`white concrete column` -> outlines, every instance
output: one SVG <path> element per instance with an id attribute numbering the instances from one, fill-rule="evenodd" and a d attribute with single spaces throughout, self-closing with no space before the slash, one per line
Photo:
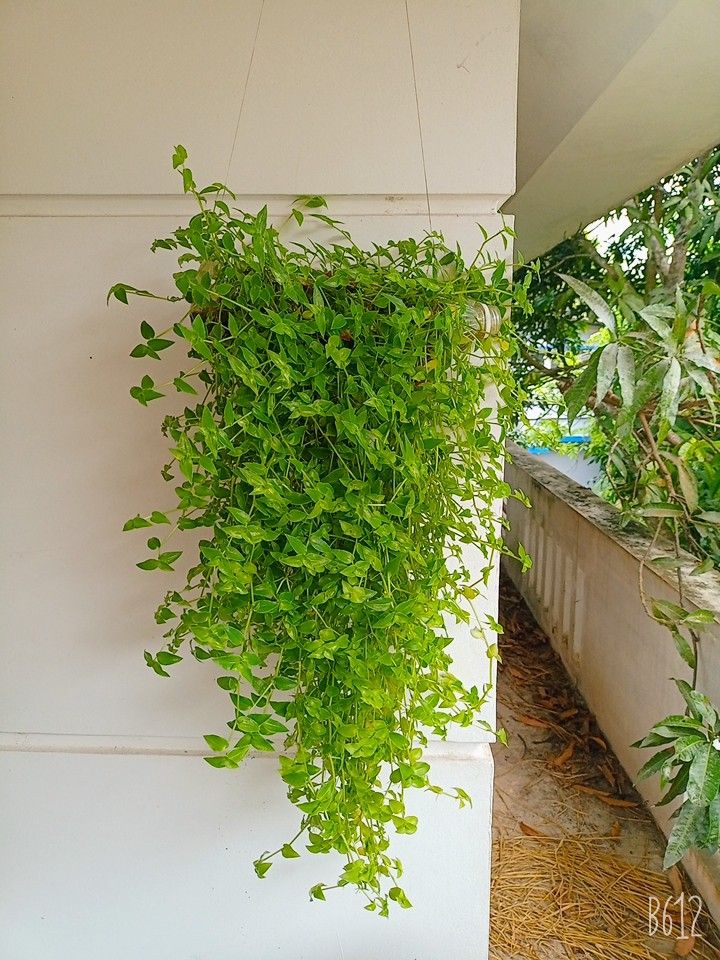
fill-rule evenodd
<path id="1" fill-rule="evenodd" d="M 278 865 L 262 883 L 253 875 L 251 859 L 286 836 L 296 818 L 270 757 L 252 757 L 240 771 L 215 771 L 202 762 L 202 733 L 221 728 L 225 707 L 209 672 L 186 660 L 166 682 L 145 669 L 141 654 L 160 634 L 151 621 L 160 583 L 135 567 L 138 543 L 119 532 L 126 517 L 162 502 L 160 412 L 140 409 L 127 395 L 138 368 L 128 357 L 141 314 L 154 323 L 174 319 L 172 305 L 105 306 L 105 291 L 118 279 L 155 289 L 167 286 L 173 258 L 147 252 L 151 240 L 174 229 L 192 210 L 168 167 L 173 144 L 185 143 L 198 181 L 227 180 L 249 205 L 265 203 L 280 217 L 297 194 L 322 193 L 361 243 L 424 233 L 430 208 L 434 227 L 473 251 L 480 241 L 475 222 L 497 228 L 497 208 L 513 190 L 518 4 L 515 0 L 259 0 L 41 0 L 0 7 L 0 84 L 6 93 L 0 104 L 0 256 L 4 265 L 2 390 L 2 694 L 0 698 L 0 776 L 3 816 L 0 823 L 0 955 L 11 960 L 127 960 L 235 960 L 240 956 L 302 960 L 422 960 L 483 958 L 487 945 L 492 764 L 486 735 L 431 747 L 437 781 L 466 788 L 476 800 L 471 811 L 427 794 L 413 799 L 422 823 L 417 836 L 396 838 L 413 911 L 397 911 L 388 922 L 366 913 L 350 890 L 337 891 L 326 903 L 308 903 L 307 887 L 335 871 L 332 860 L 309 855 Z M 475 640 L 459 633 L 456 659 L 465 679 L 482 682 L 488 668 Z"/>

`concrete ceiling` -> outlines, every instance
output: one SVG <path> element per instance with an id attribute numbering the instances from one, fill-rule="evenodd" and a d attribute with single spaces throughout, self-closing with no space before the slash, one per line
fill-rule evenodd
<path id="1" fill-rule="evenodd" d="M 519 250 L 534 257 L 720 140 L 720 4 L 717 0 L 522 0 L 518 104 L 517 191 L 503 209 L 515 215 Z"/>

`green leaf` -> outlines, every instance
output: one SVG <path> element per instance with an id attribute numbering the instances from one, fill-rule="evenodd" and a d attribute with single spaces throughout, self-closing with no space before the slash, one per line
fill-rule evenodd
<path id="1" fill-rule="evenodd" d="M 635 364 L 634 355 L 630 347 L 623 344 L 618 347 L 617 358 L 617 369 L 620 385 L 620 390 L 624 406 L 631 406 L 633 402 L 635 394 Z"/>
<path id="2" fill-rule="evenodd" d="M 683 461 L 678 458 L 676 464 L 680 488 L 690 513 L 696 512 L 699 504 L 699 496 L 697 482 L 694 476 Z"/>
<path id="3" fill-rule="evenodd" d="M 645 779 L 656 773 L 660 772 L 674 755 L 674 749 L 670 747 L 657 753 L 646 762 L 639 770 L 636 777 L 637 781 Z"/>
<path id="4" fill-rule="evenodd" d="M 694 670 L 696 666 L 696 657 L 693 648 L 679 630 L 673 629 L 671 633 L 677 650 L 684 662 Z"/>
<path id="5" fill-rule="evenodd" d="M 181 145 L 177 145 L 175 148 L 172 159 L 173 169 L 176 169 L 184 164 L 188 157 L 187 151 L 185 147 Z"/>
<path id="6" fill-rule="evenodd" d="M 183 659 L 182 656 L 166 651 L 160 651 L 156 656 L 157 662 L 164 666 L 171 665 L 181 661 Z"/>
<path id="7" fill-rule="evenodd" d="M 189 382 L 181 377 L 179 376 L 173 379 L 173 383 L 177 390 L 180 392 L 196 395 L 197 391 Z"/>
<path id="8" fill-rule="evenodd" d="M 300 855 L 291 845 L 286 843 L 281 848 L 281 854 L 283 858 L 290 859 L 298 858 Z"/>
<path id="9" fill-rule="evenodd" d="M 720 796 L 718 796 L 708 805 L 706 819 L 704 835 L 701 836 L 701 846 L 712 854 L 717 853 L 720 846 Z"/>
<path id="10" fill-rule="evenodd" d="M 672 357 L 666 374 L 663 381 L 662 391 L 659 406 L 659 410 L 660 416 L 666 420 L 672 426 L 675 422 L 677 416 L 679 400 L 679 393 L 681 378 L 681 368 L 679 362 L 676 357 Z"/>
<path id="11" fill-rule="evenodd" d="M 718 722 L 718 714 L 708 698 L 692 688 L 685 680 L 679 679 L 673 680 L 685 701 L 691 714 L 699 721 L 712 730 Z"/>
<path id="12" fill-rule="evenodd" d="M 703 802 L 707 803 L 713 800 L 717 794 L 720 787 L 720 754 L 710 742 L 701 745 L 694 754 L 690 767 L 687 791 L 688 799 L 693 803 Z"/>
<path id="13" fill-rule="evenodd" d="M 678 517 L 683 515 L 682 507 L 678 504 L 666 502 L 648 503 L 637 509 L 637 513 L 642 516 L 661 518 L 667 518 Z"/>
<path id="14" fill-rule="evenodd" d="M 597 373 L 600 356 L 600 351 L 595 350 L 584 369 L 564 395 L 567 412 L 568 423 L 570 427 L 586 403 L 590 395 L 596 387 Z"/>
<path id="15" fill-rule="evenodd" d="M 667 601 L 656 598 L 651 598 L 651 608 L 654 616 L 663 623 L 675 624 L 684 622 L 687 616 L 687 611 L 680 605 L 670 601 Z"/>
<path id="16" fill-rule="evenodd" d="M 614 334 L 616 329 L 615 317 L 611 308 L 601 296 L 594 290 L 582 281 L 560 272 L 560 276 L 590 308 L 604 326 Z"/>
<path id="17" fill-rule="evenodd" d="M 676 799 L 684 793 L 686 788 L 688 779 L 689 768 L 686 764 L 680 770 L 673 779 L 669 790 L 663 795 L 662 799 L 658 801 L 657 806 L 667 805 Z"/>
<path id="18" fill-rule="evenodd" d="M 325 207 L 327 207 L 327 203 L 324 197 L 317 195 L 305 195 L 297 197 L 295 202 L 298 203 L 307 208 L 314 209 Z"/>
<path id="19" fill-rule="evenodd" d="M 170 676 L 157 661 L 148 651 L 144 651 L 144 659 L 146 664 L 157 674 L 162 677 L 167 678 Z"/>
<path id="20" fill-rule="evenodd" d="M 618 343 L 610 343 L 601 349 L 598 363 L 596 387 L 596 395 L 599 402 L 604 398 L 611 388 L 616 370 L 618 350 Z"/>
<path id="21" fill-rule="evenodd" d="M 640 315 L 651 328 L 663 340 L 669 341 L 671 338 L 671 327 L 659 317 L 662 315 L 668 315 L 667 309 L 662 305 L 651 305 L 644 308 L 639 311 Z M 670 308 L 669 315 L 672 315 L 673 311 Z"/>
<path id="22" fill-rule="evenodd" d="M 135 516 L 137 517 L 132 518 L 125 523 L 123 527 L 123 532 L 127 531 L 152 526 L 151 522 L 147 520 L 139 515 Z"/>
<path id="23" fill-rule="evenodd" d="M 111 299 L 109 298 L 114 297 L 119 301 L 127 305 L 128 304 L 127 293 L 127 285 L 119 283 L 112 286 L 107 296 L 107 303 Z"/>
<path id="24" fill-rule="evenodd" d="M 153 351 L 160 352 L 172 346 L 174 341 L 168 339 L 152 337 L 148 342 L 148 347 Z"/>
<path id="25" fill-rule="evenodd" d="M 663 868 L 667 869 L 679 861 L 696 843 L 702 826 L 705 814 L 705 805 L 686 801 L 682 806 L 669 837 L 664 859 Z"/>
<path id="26" fill-rule="evenodd" d="M 390 899 L 398 903 L 402 908 L 407 909 L 411 908 L 412 904 L 407 897 L 402 888 L 395 886 L 388 891 L 388 895 Z"/>
<path id="27" fill-rule="evenodd" d="M 215 751 L 219 752 L 227 750 L 229 746 L 229 741 L 221 736 L 213 735 L 204 735 L 204 739 L 210 748 Z"/>

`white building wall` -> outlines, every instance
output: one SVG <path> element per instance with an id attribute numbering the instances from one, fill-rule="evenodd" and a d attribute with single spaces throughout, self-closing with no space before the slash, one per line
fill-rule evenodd
<path id="1" fill-rule="evenodd" d="M 322 192 L 360 242 L 421 234 L 431 225 L 474 252 L 480 238 L 475 223 L 498 227 L 497 206 L 513 191 L 517 6 L 516 0 L 373 0 L 359 5 L 346 0 L 133 0 L 39 0 L 0 6 L 0 136 L 0 258 L 3 262 L 1 415 L 2 488 L 0 766 L 3 817 L 0 826 L 0 956 L 9 960 L 119 960 L 134 956 L 157 960 L 291 957 L 295 960 L 481 958 L 487 950 L 491 761 L 483 732 L 432 749 L 436 779 L 471 791 L 475 807 L 459 811 L 446 799 L 418 795 L 421 832 L 396 844 L 406 863 L 406 889 L 416 908 L 383 921 L 366 913 L 350 890 L 336 892 L 326 904 L 307 902 L 308 886 L 335 875 L 336 863 L 310 855 L 278 866 L 260 883 L 250 863 L 263 849 L 274 849 L 296 822 L 271 758 L 251 758 L 242 771 L 216 771 L 204 764 L 202 734 L 222 730 L 227 710 L 210 670 L 186 660 L 163 682 L 143 666 L 142 653 L 159 639 L 151 614 L 168 581 L 136 569 L 143 538 L 119 532 L 126 517 L 163 504 L 161 410 L 141 408 L 127 395 L 143 364 L 129 358 L 140 318 L 155 324 L 176 317 L 172 305 L 144 301 L 105 307 L 106 289 L 120 279 L 153 289 L 168 287 L 172 256 L 147 252 L 151 240 L 172 231 L 192 210 L 168 167 L 173 144 L 183 142 L 199 182 L 227 179 L 250 206 L 266 202 L 281 217 L 296 194 Z M 457 667 L 473 683 L 488 675 L 484 652 L 467 632 L 457 632 Z"/>

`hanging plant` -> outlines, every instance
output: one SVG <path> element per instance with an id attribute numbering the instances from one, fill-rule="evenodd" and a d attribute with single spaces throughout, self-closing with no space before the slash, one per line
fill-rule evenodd
<path id="1" fill-rule="evenodd" d="M 162 651 L 144 654 L 148 665 L 163 678 L 186 651 L 215 670 L 232 706 L 227 733 L 204 737 L 214 754 L 205 759 L 215 767 L 237 767 L 249 751 L 276 751 L 289 798 L 301 812 L 297 836 L 254 862 L 262 878 L 276 856 L 295 858 L 301 841 L 310 853 L 339 852 L 346 862 L 336 885 L 354 884 L 367 898 L 367 908 L 387 915 L 390 900 L 411 905 L 398 882 L 402 864 L 389 853 L 389 832 L 414 833 L 418 821 L 406 811 L 406 788 L 445 792 L 431 782 L 423 751 L 430 735 L 444 738 L 451 725 L 486 724 L 478 717 L 491 689 L 491 678 L 467 688 L 452 672 L 448 622 L 469 621 L 472 602 L 490 575 L 494 554 L 502 548 L 494 504 L 509 492 L 502 478 L 504 430 L 518 403 L 506 360 L 510 345 L 505 336 L 486 333 L 516 298 L 504 263 L 479 256 L 470 265 L 436 233 L 361 250 L 339 223 L 321 212 L 322 198 L 304 198 L 290 214 L 300 226 L 307 216 L 337 231 L 337 244 L 284 244 L 264 209 L 255 215 L 231 209 L 223 196 L 234 197 L 220 183 L 198 190 L 181 146 L 172 159 L 200 210 L 186 225 L 152 247 L 181 251 L 175 285 L 186 312 L 171 328 L 159 334 L 145 321 L 132 356 L 156 360 L 177 341 L 189 354 L 189 368 L 164 385 L 148 374 L 129 392 L 143 405 L 162 397 L 169 386 L 194 398 L 182 414 L 166 416 L 162 432 L 170 439 L 170 461 L 161 471 L 177 494 L 177 507 L 128 520 L 125 529 L 158 528 L 147 544 L 152 554 L 137 565 L 144 570 L 172 570 L 182 553 L 167 541 L 176 530 L 205 529 L 183 590 L 170 590 L 156 612 L 156 622 L 169 626 Z M 463 543 L 479 544 L 486 562 L 479 582 L 473 583 L 461 557 Z M 118 283 L 109 292 L 120 300 L 154 294 Z M 489 623 L 477 622 L 473 632 L 493 659 L 498 648 L 484 637 Z M 321 901 L 329 887 L 319 882 L 310 894 Z M 450 793 L 462 804 L 470 799 L 460 787 Z M 490 386 L 495 387 L 496 406 L 485 400 Z"/>

